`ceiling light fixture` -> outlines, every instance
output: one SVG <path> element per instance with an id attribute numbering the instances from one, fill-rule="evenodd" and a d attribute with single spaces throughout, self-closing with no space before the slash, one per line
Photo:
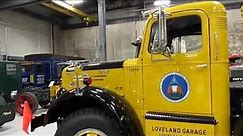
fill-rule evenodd
<path id="1" fill-rule="evenodd" d="M 170 4 L 170 0 L 156 0 L 155 2 L 154 0 L 154 5 L 157 6 L 169 6 Z"/>
<path id="2" fill-rule="evenodd" d="M 71 5 L 74 5 L 79 4 L 83 2 L 83 0 L 65 0 L 65 2 Z"/>
<path id="3" fill-rule="evenodd" d="M 72 6 L 65 2 L 60 0 L 53 0 L 52 2 L 56 4 L 69 10 L 72 10 L 74 8 Z"/>

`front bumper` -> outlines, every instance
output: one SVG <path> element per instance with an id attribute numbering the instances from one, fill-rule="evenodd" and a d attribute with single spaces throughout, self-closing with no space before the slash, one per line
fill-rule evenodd
<path id="1" fill-rule="evenodd" d="M 243 88 L 243 77 L 230 77 L 230 88 L 233 88 L 238 89 Z"/>
<path id="2" fill-rule="evenodd" d="M 5 105 L 1 105 L 0 108 L 0 125 L 1 125 L 7 122 L 14 120 L 15 116 L 15 103 L 8 103 Z"/>

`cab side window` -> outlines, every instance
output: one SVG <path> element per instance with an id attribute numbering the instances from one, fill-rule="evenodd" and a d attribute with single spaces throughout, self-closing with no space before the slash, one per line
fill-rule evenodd
<path id="1" fill-rule="evenodd" d="M 170 49 L 171 50 L 171 54 L 184 53 L 192 53 L 199 52 L 202 47 L 202 37 L 201 20 L 199 16 L 195 15 L 191 15 L 189 16 L 177 17 L 175 18 L 167 19 L 167 45 Z M 152 47 L 154 47 L 158 46 L 159 41 L 158 40 L 158 23 L 155 23 L 152 28 L 151 33 L 149 51 L 150 51 Z"/>
<path id="2" fill-rule="evenodd" d="M 171 52 L 174 53 L 194 53 L 199 51 L 202 47 L 202 36 L 200 35 L 187 35 L 189 36 L 184 36 L 173 38 L 171 46 Z"/>

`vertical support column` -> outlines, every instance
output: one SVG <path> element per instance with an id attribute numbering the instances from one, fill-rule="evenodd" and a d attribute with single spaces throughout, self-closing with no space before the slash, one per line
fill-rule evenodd
<path id="1" fill-rule="evenodd" d="M 5 57 L 6 57 L 5 59 L 7 62 L 8 58 L 8 27 L 9 26 L 5 25 Z"/>
<path id="2" fill-rule="evenodd" d="M 98 8 L 99 28 L 99 43 L 98 41 L 99 47 L 99 56 L 98 60 L 101 61 L 106 61 L 107 57 L 106 52 L 106 15 L 105 8 L 106 10 L 105 5 L 105 0 L 97 0 L 98 4 Z"/>
<path id="3" fill-rule="evenodd" d="M 55 31 L 54 24 L 55 23 L 51 22 L 51 42 L 52 50 L 52 54 L 55 54 Z"/>
<path id="4" fill-rule="evenodd" d="M 243 1 L 241 4 L 240 12 L 241 10 L 241 23 L 243 23 Z"/>
<path id="5" fill-rule="evenodd" d="M 241 11 L 240 16 L 240 37 L 241 41 L 239 42 L 241 42 L 241 46 L 243 46 L 243 1 L 241 4 L 240 13 Z"/>

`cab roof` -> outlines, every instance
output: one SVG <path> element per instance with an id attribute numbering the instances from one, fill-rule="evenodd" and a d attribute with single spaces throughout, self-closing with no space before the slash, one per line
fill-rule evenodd
<path id="1" fill-rule="evenodd" d="M 205 1 L 203 2 L 196 2 L 185 4 L 183 4 L 171 7 L 165 9 L 164 11 L 169 13 L 170 12 L 174 12 L 186 10 L 200 9 L 207 13 L 216 12 L 225 12 L 226 10 L 223 4 L 219 2 L 215 1 Z"/>

